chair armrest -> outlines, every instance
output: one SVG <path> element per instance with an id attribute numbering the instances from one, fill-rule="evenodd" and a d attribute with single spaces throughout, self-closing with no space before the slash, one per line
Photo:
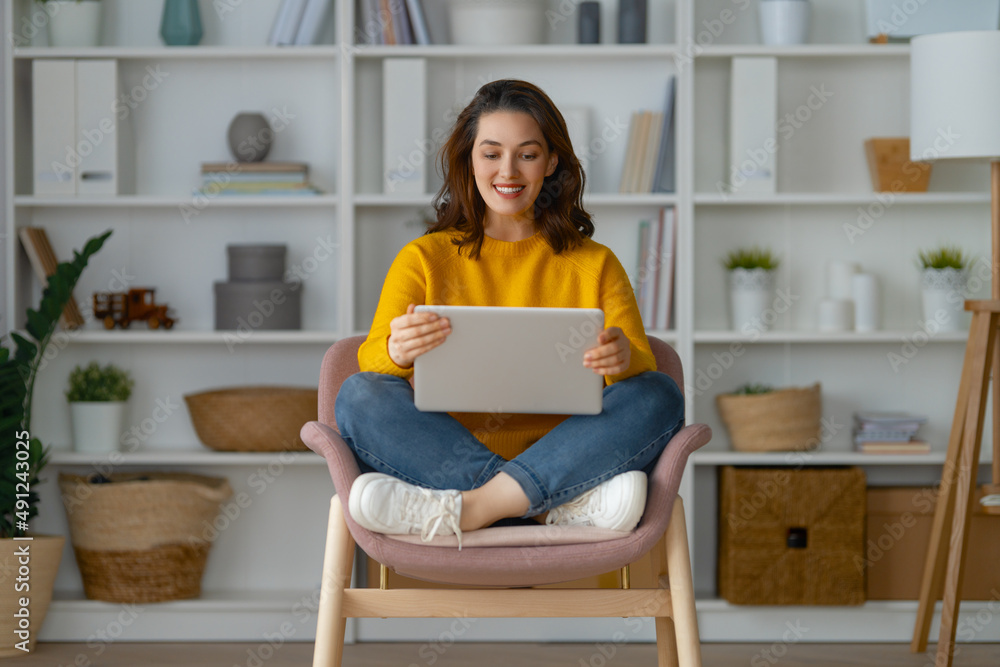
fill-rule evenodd
<path id="1" fill-rule="evenodd" d="M 354 480 L 360 475 L 360 470 L 353 453 L 341 437 L 339 433 L 329 426 L 317 421 L 309 421 L 300 429 L 300 437 L 309 448 L 326 459 L 337 494 L 342 498 L 346 499 Z M 345 502 L 345 515 L 347 511 Z"/>
<path id="2" fill-rule="evenodd" d="M 649 480 L 646 508 L 640 526 L 659 517 L 670 516 L 674 499 L 677 494 L 683 473 L 690 454 L 709 442 L 712 436 L 711 428 L 704 424 L 694 424 L 686 426 L 674 435 L 660 456 L 654 469 L 649 476 Z"/>

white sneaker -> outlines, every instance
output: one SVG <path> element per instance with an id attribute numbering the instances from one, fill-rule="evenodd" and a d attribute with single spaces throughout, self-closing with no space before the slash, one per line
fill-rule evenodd
<path id="1" fill-rule="evenodd" d="M 574 525 L 591 526 L 627 532 L 635 528 L 641 517 L 645 506 L 647 490 L 647 477 L 642 471 L 630 471 L 616 476 L 580 495 L 568 502 L 549 511 L 546 520 L 546 525 Z"/>
<path id="2" fill-rule="evenodd" d="M 459 525 L 462 501 L 461 493 L 456 490 L 434 490 L 413 485 L 386 474 L 378 473 L 361 474 L 354 482 L 349 497 L 349 511 L 352 518 L 361 526 L 371 531 L 386 534 L 420 534 L 422 541 L 428 542 L 436 535 L 457 535 L 461 547 L 461 531 Z"/>

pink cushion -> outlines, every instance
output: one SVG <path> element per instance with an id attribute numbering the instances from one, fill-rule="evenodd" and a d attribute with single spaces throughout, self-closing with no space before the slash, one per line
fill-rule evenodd
<path id="1" fill-rule="evenodd" d="M 405 576 L 436 582 L 462 585 L 529 586 L 568 581 L 613 571 L 644 556 L 655 544 L 666 528 L 689 454 L 710 441 L 711 431 L 705 424 L 687 425 L 669 442 L 649 478 L 646 508 L 637 529 L 629 533 L 618 533 L 590 528 L 577 528 L 554 532 L 545 527 L 489 528 L 463 534 L 463 549 L 434 547 L 458 545 L 454 536 L 440 538 L 429 546 L 421 542 L 418 536 L 389 536 L 371 532 L 354 523 L 344 502 L 344 514 L 349 530 L 360 547 L 373 558 Z M 361 473 L 354 456 L 335 428 L 334 404 L 337 393 L 345 378 L 358 371 L 357 351 L 364 338 L 359 336 L 338 341 L 326 353 L 321 371 L 319 390 L 319 421 L 303 425 L 301 437 L 310 448 L 325 457 L 338 497 L 347 499 L 353 481 Z M 649 340 L 660 371 L 669 374 L 683 391 L 683 377 L 679 358 L 669 345 L 651 336 Z"/>

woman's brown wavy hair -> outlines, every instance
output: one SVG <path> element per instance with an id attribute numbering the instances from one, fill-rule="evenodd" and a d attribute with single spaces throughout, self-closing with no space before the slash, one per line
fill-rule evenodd
<path id="1" fill-rule="evenodd" d="M 556 253 L 576 246 L 594 234 L 594 224 L 582 205 L 585 175 L 572 147 L 564 118 L 548 96 L 535 85 L 521 80 L 505 79 L 483 85 L 458 117 L 450 136 L 440 151 L 438 161 L 445 181 L 434 200 L 437 220 L 429 225 L 427 233 L 453 229 L 464 233 L 455 242 L 459 249 L 468 248 L 472 259 L 478 259 L 484 239 L 484 224 L 486 205 L 477 188 L 472 169 L 472 154 L 480 117 L 497 112 L 514 112 L 528 114 L 537 122 L 548 145 L 549 152 L 558 155 L 558 163 L 553 174 L 545 178 L 534 206 L 534 217 L 539 230 Z"/>

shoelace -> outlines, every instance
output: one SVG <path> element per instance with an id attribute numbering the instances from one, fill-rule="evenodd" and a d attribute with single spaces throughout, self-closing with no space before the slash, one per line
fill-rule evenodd
<path id="1" fill-rule="evenodd" d="M 603 504 L 604 494 L 596 492 L 583 495 L 552 510 L 546 518 L 546 524 L 553 525 L 558 521 L 559 525 L 592 525 L 591 516 L 604 510 Z"/>
<path id="2" fill-rule="evenodd" d="M 437 493 L 425 488 L 418 488 L 416 493 L 407 493 L 400 509 L 404 522 L 416 524 L 422 521 L 421 542 L 429 542 L 436 536 L 442 527 L 447 527 L 455 534 L 458 540 L 460 551 L 462 544 L 462 532 L 459 525 L 459 513 L 454 495 Z"/>

